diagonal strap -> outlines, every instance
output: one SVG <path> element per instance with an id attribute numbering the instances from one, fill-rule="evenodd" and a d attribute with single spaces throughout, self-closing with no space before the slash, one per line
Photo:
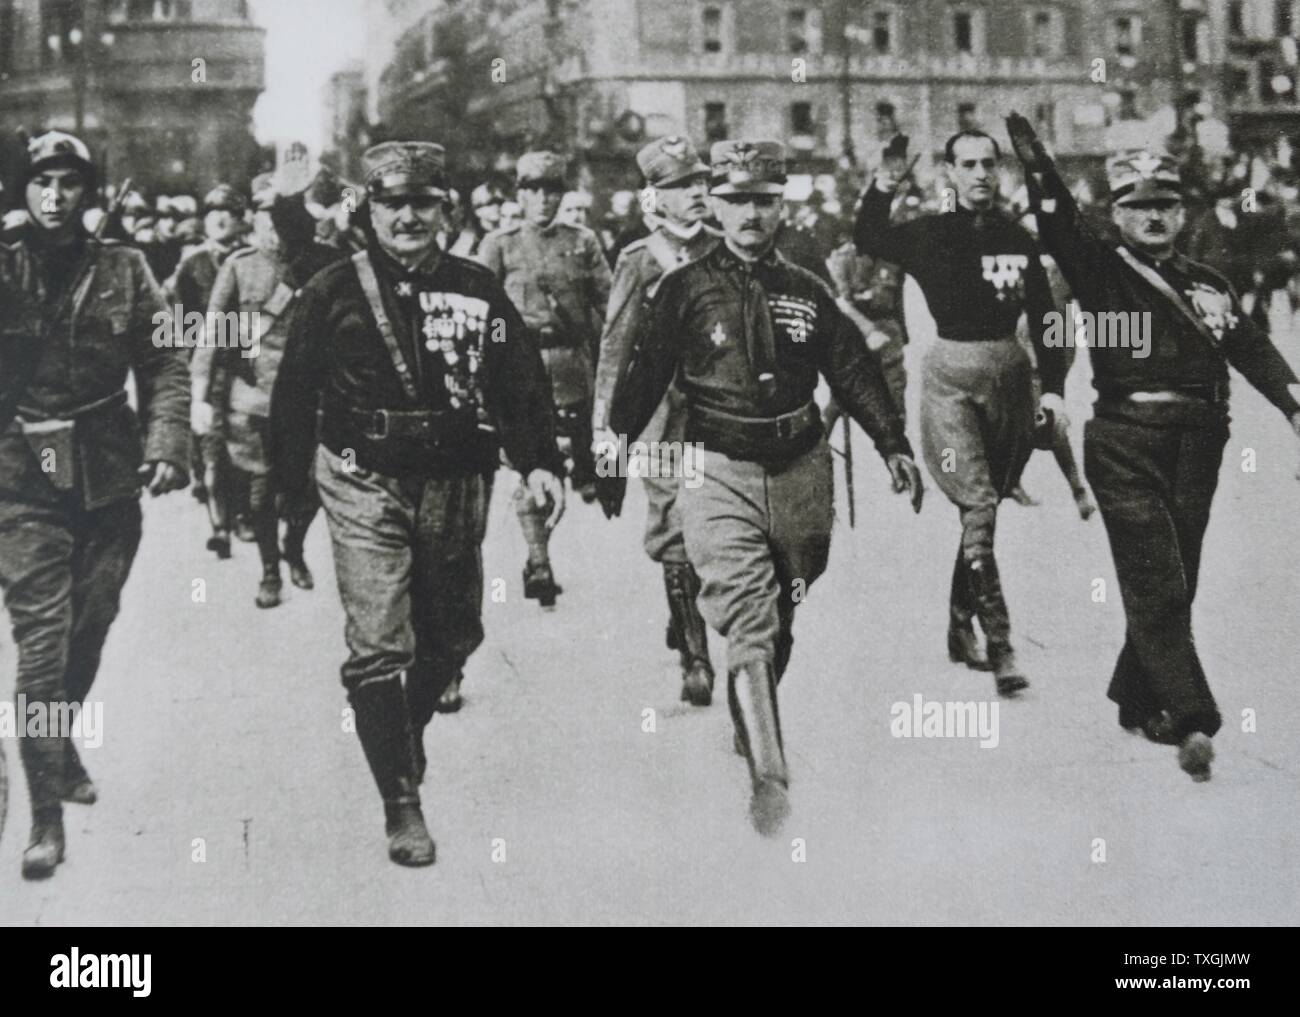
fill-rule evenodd
<path id="1" fill-rule="evenodd" d="M 367 251 L 360 251 L 351 257 L 360 283 L 405 393 L 413 401 L 418 402 L 418 391 L 409 366 L 398 342 L 393 326 L 384 309 L 378 281 Z"/>
<path id="2" fill-rule="evenodd" d="M 1117 246 L 1116 251 L 1123 260 L 1154 288 L 1164 296 L 1195 329 L 1199 335 L 1215 349 L 1219 349 L 1220 343 L 1201 317 L 1189 306 L 1185 300 L 1155 269 L 1141 261 L 1124 246 Z"/>

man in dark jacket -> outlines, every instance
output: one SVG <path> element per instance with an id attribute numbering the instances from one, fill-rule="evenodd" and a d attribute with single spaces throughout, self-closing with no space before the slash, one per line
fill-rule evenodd
<path id="1" fill-rule="evenodd" d="M 1183 186 L 1177 163 L 1165 153 L 1121 153 L 1107 163 L 1117 237 L 1104 237 L 1087 224 L 1027 120 L 1014 114 L 1007 121 L 1012 140 L 1024 167 L 1043 245 L 1058 264 L 1083 310 L 1098 316 L 1121 312 L 1145 323 L 1136 339 L 1125 330 L 1123 344 L 1097 331 L 1088 342 L 1098 400 L 1085 432 L 1085 469 L 1105 522 L 1124 604 L 1128 632 L 1107 692 L 1125 729 L 1142 730 L 1150 740 L 1179 746 L 1179 765 L 1196 781 L 1209 780 L 1213 738 L 1222 721 L 1193 640 L 1191 624 L 1203 539 L 1228 434 L 1228 364 L 1232 365 L 1300 430 L 1296 378 L 1268 337 L 1245 314 L 1230 283 L 1215 271 L 1178 254 L 1173 245 L 1184 224 Z"/>
<path id="2" fill-rule="evenodd" d="M 436 853 L 421 811 L 419 789 L 425 770 L 423 735 L 444 689 L 460 679 L 464 663 L 483 639 L 481 550 L 493 477 L 503 447 L 535 506 L 552 505 L 549 527 L 559 519 L 564 500 L 549 383 L 531 333 L 489 270 L 440 250 L 436 242 L 448 189 L 442 145 L 388 142 L 365 152 L 367 202 L 374 235 L 366 250 L 317 274 L 302 291 L 272 399 L 273 483 L 291 505 L 308 498 L 311 462 L 332 538 L 337 580 L 347 619 L 348 661 L 341 667 L 358 734 L 385 806 L 390 859 L 402 865 L 432 865 Z M 316 442 L 318 405 L 321 411 L 319 448 Z"/>
<path id="3" fill-rule="evenodd" d="M 140 485 L 155 495 L 186 486 L 189 443 L 189 405 L 186 360 L 161 291 L 139 250 L 87 236 L 81 216 L 95 190 L 96 173 L 85 144 L 70 135 L 51 131 L 32 141 L 23 179 L 29 222 L 0 247 L 0 286 L 5 292 L 5 313 L 0 336 L 0 581 L 18 649 L 17 691 L 21 714 L 44 713 L 52 725 L 40 736 L 23 738 L 21 748 L 33 813 L 32 835 L 21 866 L 25 878 L 51 876 L 65 854 L 62 802 L 94 803 L 97 794 L 62 723 L 84 700 L 94 680 L 102 650 L 141 537 Z M 129 405 L 125 386 L 128 373 L 134 374 L 140 420 Z"/>

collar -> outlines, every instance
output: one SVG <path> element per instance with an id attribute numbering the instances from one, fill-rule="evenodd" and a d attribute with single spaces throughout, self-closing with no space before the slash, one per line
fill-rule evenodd
<path id="1" fill-rule="evenodd" d="M 743 259 L 730 248 L 724 239 L 715 249 L 715 255 L 721 267 L 733 271 L 751 271 L 774 268 L 784 263 L 784 260 L 778 251 L 774 242 L 760 258 L 753 260 Z"/>
<path id="2" fill-rule="evenodd" d="M 414 267 L 409 269 L 384 251 L 377 244 L 371 247 L 372 260 L 378 263 L 390 280 L 396 282 L 416 279 L 420 277 L 428 278 L 435 274 L 442 261 L 442 250 L 436 243 L 423 260 Z"/>

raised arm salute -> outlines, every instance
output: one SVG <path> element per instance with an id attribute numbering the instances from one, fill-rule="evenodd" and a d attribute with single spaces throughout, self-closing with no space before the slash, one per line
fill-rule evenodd
<path id="1" fill-rule="evenodd" d="M 1096 333 L 1089 345 L 1098 400 L 1085 432 L 1085 468 L 1106 524 L 1126 613 L 1127 635 L 1108 690 L 1125 728 L 1142 730 L 1154 741 L 1179 745 L 1179 765 L 1197 781 L 1210 778 L 1211 740 L 1222 721 L 1192 639 L 1191 609 L 1197 586 L 1201 548 L 1228 431 L 1228 364 L 1232 364 L 1282 412 L 1300 434 L 1300 406 L 1289 390 L 1297 380 L 1269 339 L 1245 316 L 1229 284 L 1217 273 L 1176 253 L 1173 244 L 1184 223 L 1181 180 L 1176 163 L 1167 155 L 1145 151 L 1118 155 L 1107 163 L 1117 237 L 1108 240 L 1082 220 L 1072 198 L 1028 122 L 1014 113 L 1006 122 L 1017 154 L 1023 163 L 1044 246 L 1056 260 L 1083 310 L 1093 315 L 1115 312 L 1141 315 L 1145 341 L 1117 344 Z"/>
<path id="2" fill-rule="evenodd" d="M 952 577 L 948 642 L 950 659 L 980 670 L 993 668 L 999 693 L 1012 694 L 1029 685 L 1016 662 L 1010 640 L 1010 624 L 994 554 L 993 542 L 998 503 L 1014 489 L 1031 451 L 1034 414 L 1031 363 L 1014 338 L 1018 319 L 1027 312 L 1032 335 L 1039 336 L 1053 307 L 1050 288 L 1031 235 L 996 209 L 998 146 L 987 134 L 966 130 L 949 139 L 944 152 L 957 195 L 953 210 L 891 225 L 890 211 L 897 180 L 891 171 L 880 169 L 862 199 L 854 231 L 859 252 L 893 261 L 919 282 L 940 335 L 923 362 L 921 420 L 923 454 L 934 480 L 961 513 L 962 535 Z M 1060 396 L 1065 378 L 1055 350 L 1040 358 L 1045 391 Z M 988 645 L 988 658 L 979 648 L 971 622 L 978 614 Z"/>

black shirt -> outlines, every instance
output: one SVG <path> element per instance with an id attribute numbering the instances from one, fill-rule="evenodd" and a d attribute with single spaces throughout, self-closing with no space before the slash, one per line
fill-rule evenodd
<path id="1" fill-rule="evenodd" d="M 920 284 L 941 338 L 958 341 L 985 341 L 1013 337 L 1022 312 L 1028 315 L 1031 339 L 1037 347 L 1047 322 L 1046 315 L 1055 309 L 1037 245 L 1030 233 L 997 210 L 977 213 L 959 205 L 954 212 L 924 215 L 905 223 L 892 224 L 889 219 L 893 196 L 872 186 L 863 197 L 855 225 L 855 241 L 859 252 L 897 264 Z M 1044 387 L 1058 393 L 1044 373 Z"/>

